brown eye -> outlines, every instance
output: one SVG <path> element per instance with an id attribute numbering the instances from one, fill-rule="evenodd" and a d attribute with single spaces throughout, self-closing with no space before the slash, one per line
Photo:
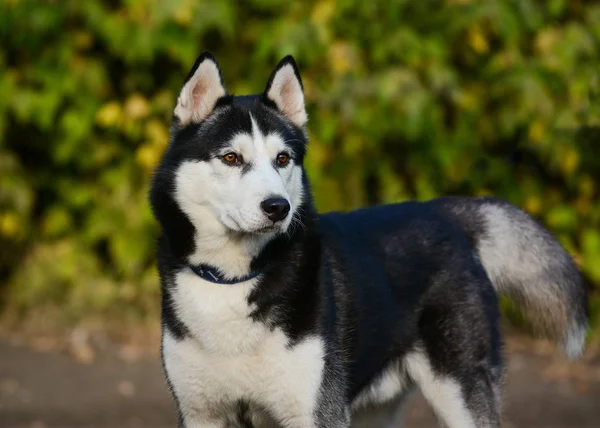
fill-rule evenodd
<path id="1" fill-rule="evenodd" d="M 288 163 L 290 158 L 288 154 L 284 153 L 280 153 L 277 157 L 277 164 L 280 166 L 284 166 Z"/>
<path id="2" fill-rule="evenodd" d="M 226 163 L 233 164 L 237 163 L 239 160 L 237 153 L 231 152 L 224 155 L 223 154 L 223 159 Z"/>

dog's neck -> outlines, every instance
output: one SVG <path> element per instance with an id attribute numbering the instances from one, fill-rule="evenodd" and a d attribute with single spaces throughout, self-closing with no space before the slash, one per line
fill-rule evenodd
<path id="1" fill-rule="evenodd" d="M 216 234 L 213 228 L 210 234 L 206 229 L 196 228 L 194 241 L 196 246 L 193 251 L 187 258 L 189 264 L 198 265 L 208 265 L 218 269 L 222 273 L 229 277 L 241 277 L 251 274 L 254 270 L 263 268 L 274 255 L 272 249 L 278 247 L 277 256 L 281 256 L 281 242 L 298 242 L 303 241 L 309 232 L 313 234 L 316 227 L 315 223 L 317 216 L 311 202 L 306 202 L 296 213 L 296 217 L 286 232 L 277 234 L 240 234 L 222 231 Z"/>
<path id="2" fill-rule="evenodd" d="M 243 235 L 228 233 L 217 235 L 206 235 L 196 232 L 195 241 L 195 250 L 188 257 L 189 263 L 195 265 L 208 265 L 216 268 L 224 274 L 231 277 L 240 277 L 250 274 L 252 270 L 251 266 L 252 262 L 260 253 L 269 241 L 274 239 L 274 235 Z"/>

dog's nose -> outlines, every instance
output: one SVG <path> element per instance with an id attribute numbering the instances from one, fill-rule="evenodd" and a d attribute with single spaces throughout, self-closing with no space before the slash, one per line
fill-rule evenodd
<path id="1" fill-rule="evenodd" d="M 265 200 L 261 203 L 261 207 L 271 221 L 276 222 L 285 219 L 288 214 L 290 210 L 290 205 L 288 201 L 283 198 L 275 197 L 273 198 L 269 198 Z"/>

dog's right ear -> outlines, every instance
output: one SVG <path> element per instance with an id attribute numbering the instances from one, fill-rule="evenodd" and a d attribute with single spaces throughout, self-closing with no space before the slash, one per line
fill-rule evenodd
<path id="1" fill-rule="evenodd" d="M 224 86 L 220 68 L 216 60 L 210 52 L 204 52 L 199 56 L 190 72 L 180 93 L 174 113 L 181 125 L 186 125 L 190 123 L 197 123 L 202 121 L 211 114 L 217 102 L 222 97 L 228 95 Z"/>

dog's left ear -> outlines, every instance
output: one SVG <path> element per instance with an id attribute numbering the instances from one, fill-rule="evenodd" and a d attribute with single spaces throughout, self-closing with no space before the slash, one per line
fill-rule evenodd
<path id="1" fill-rule="evenodd" d="M 294 124 L 299 127 L 303 127 L 306 123 L 308 119 L 305 107 L 303 87 L 299 72 L 296 64 L 292 56 L 288 55 L 280 61 L 273 73 L 271 74 L 264 93 L 267 98 L 272 101 L 283 114 L 286 117 Z"/>

